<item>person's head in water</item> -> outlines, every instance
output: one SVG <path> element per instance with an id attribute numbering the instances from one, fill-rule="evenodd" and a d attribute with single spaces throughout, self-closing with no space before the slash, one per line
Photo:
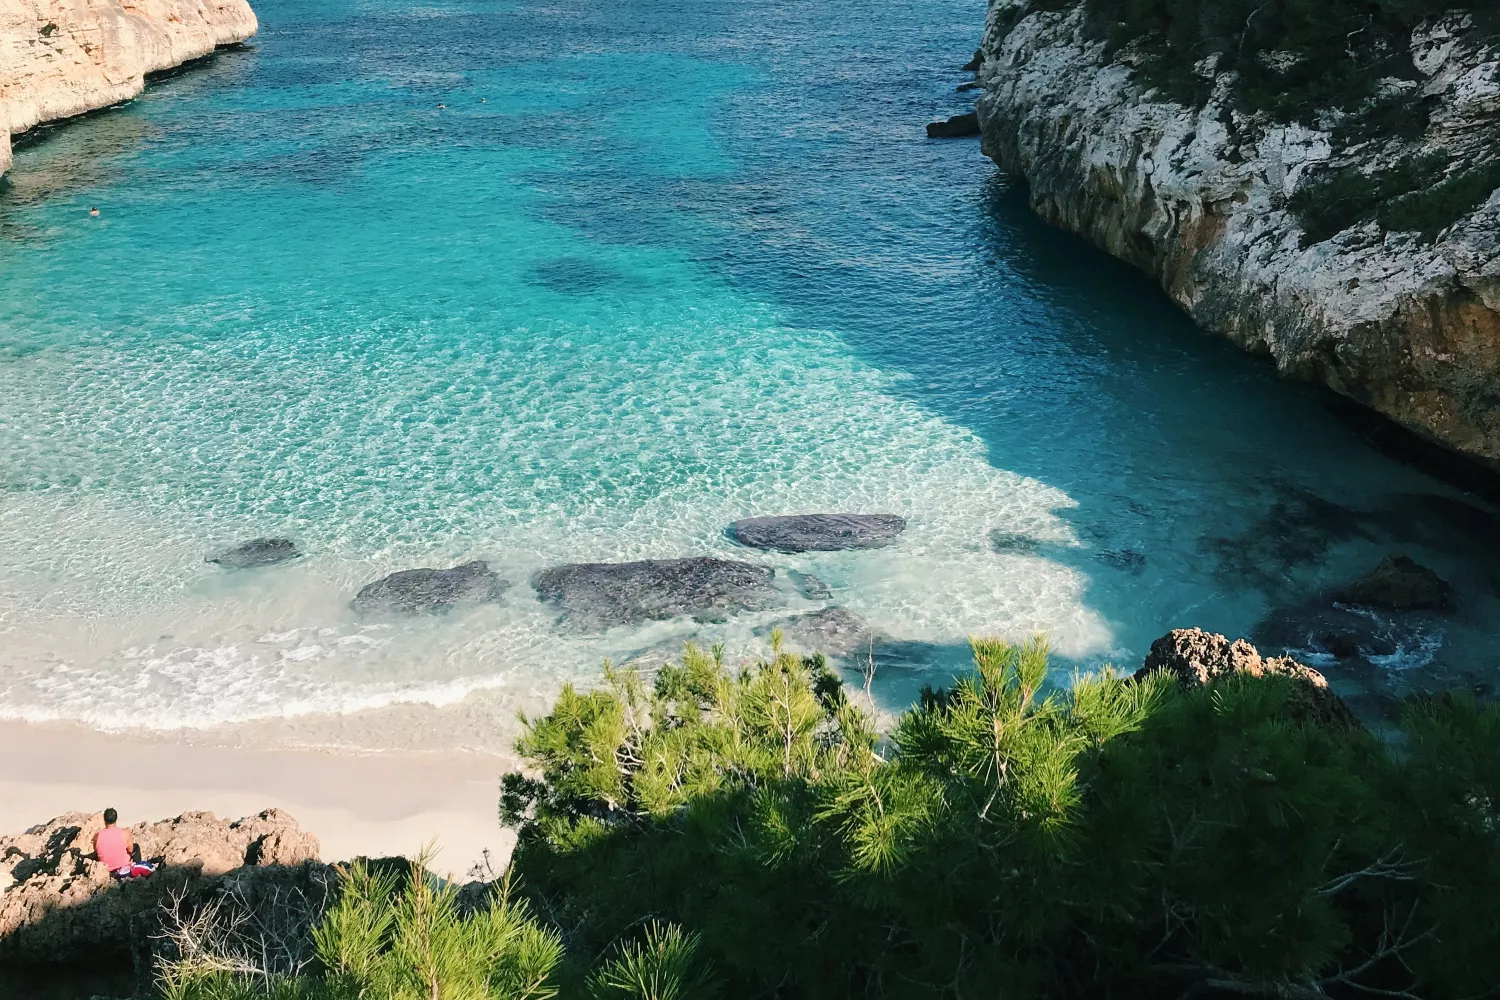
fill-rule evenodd
<path id="1" fill-rule="evenodd" d="M 98 208 L 91 206 L 90 211 L 90 215 L 94 217 L 98 217 L 100 213 Z"/>
<path id="2" fill-rule="evenodd" d="M 117 811 L 111 807 L 105 809 L 103 813 L 103 819 L 106 826 L 112 826 L 117 822 L 118 816 Z"/>

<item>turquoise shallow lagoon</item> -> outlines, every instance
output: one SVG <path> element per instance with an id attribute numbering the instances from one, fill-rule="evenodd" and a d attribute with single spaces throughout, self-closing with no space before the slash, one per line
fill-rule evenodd
<path id="1" fill-rule="evenodd" d="M 1144 278 L 1032 218 L 1023 195 L 966 141 L 928 142 L 921 126 L 971 102 L 955 90 L 984 18 L 977 2 L 552 2 L 354 3 L 262 0 L 257 39 L 157 83 L 137 102 L 51 130 L 21 148 L 0 194 L 0 717 L 168 727 L 460 697 L 482 687 L 529 705 L 611 657 L 723 638 L 734 657 L 757 649 L 756 628 L 821 604 L 787 589 L 784 608 L 709 627 L 684 620 L 585 636 L 565 633 L 525 582 L 554 562 L 722 554 L 819 575 L 841 603 L 906 643 L 880 682 L 892 704 L 950 668 L 970 632 L 1049 633 L 1061 655 L 1081 666 L 1136 664 L 1157 634 L 1190 623 L 1242 635 L 1399 547 L 1441 570 L 1465 595 L 1457 619 L 1389 625 L 1390 647 L 1335 681 L 1371 693 L 1492 673 L 1497 659 L 1484 625 L 1497 605 L 1483 518 L 1451 489 L 1381 455 L 1327 413 L 1321 396 L 1192 328 Z M 735 517 L 811 510 L 897 511 L 911 528 L 888 550 L 790 557 L 745 552 L 722 534 Z M 478 559 L 516 583 L 502 604 L 417 620 L 356 616 L 347 603 L 359 586 L 393 570 Z M 205 553 L 260 534 L 295 537 L 308 556 L 289 565 L 229 574 L 203 562 Z"/>

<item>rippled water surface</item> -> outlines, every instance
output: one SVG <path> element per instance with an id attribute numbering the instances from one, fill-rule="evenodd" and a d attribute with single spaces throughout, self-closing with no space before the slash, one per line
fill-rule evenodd
<path id="1" fill-rule="evenodd" d="M 1332 671 L 1339 685 L 1374 692 L 1492 672 L 1497 658 L 1483 625 L 1496 611 L 1492 521 L 1453 491 L 1380 455 L 1327 414 L 1319 395 L 1190 327 L 1145 279 L 1039 222 L 971 141 L 928 142 L 921 126 L 972 102 L 955 91 L 984 19 L 979 2 L 450 2 L 425 5 L 262 0 L 256 42 L 161 81 L 132 104 L 61 127 L 19 149 L 0 206 L 0 716 L 172 726 L 459 696 L 486 687 L 534 700 L 599 663 L 699 637 L 751 651 L 757 627 L 821 605 L 787 589 L 782 608 L 711 626 L 684 621 L 569 635 L 525 583 L 555 562 L 719 553 L 820 576 L 840 603 L 904 642 L 882 681 L 892 698 L 952 664 L 967 633 L 1047 631 L 1066 660 L 1135 666 L 1155 635 L 1185 623 L 1303 643 L 1320 627 L 1308 601 L 1398 549 L 1422 558 L 1460 588 L 1456 617 L 1376 621 L 1367 659 Z M 895 511 L 911 521 L 897 545 L 874 552 L 779 556 L 739 550 L 723 533 L 737 516 L 813 510 Z M 361 585 L 394 570 L 484 559 L 515 584 L 501 604 L 418 619 L 355 615 L 348 602 Z M 294 537 L 308 555 L 292 564 L 229 573 L 204 562 L 205 553 L 260 534 Z"/>

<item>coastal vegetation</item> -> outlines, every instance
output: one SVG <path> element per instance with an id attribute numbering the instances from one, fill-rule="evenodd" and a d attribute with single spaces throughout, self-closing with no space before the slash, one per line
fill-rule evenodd
<path id="1" fill-rule="evenodd" d="M 396 877 L 354 865 L 315 935 L 316 955 L 297 976 L 258 977 L 183 959 L 163 979 L 170 1000 L 297 998 L 767 997 L 1198 996 L 1459 998 L 1493 996 L 1500 981 L 1500 935 L 1490 909 L 1500 882 L 1500 710 L 1457 695 L 1412 701 L 1387 740 L 1332 716 L 1309 716 L 1298 676 L 1232 674 L 1193 688 L 1170 674 L 1053 678 L 1045 644 L 974 640 L 972 671 L 878 729 L 869 690 L 849 690 L 823 660 L 782 651 L 738 670 L 697 648 L 651 677 L 609 667 L 596 690 L 563 689 L 549 714 L 529 721 L 519 747 L 532 770 L 504 778 L 500 814 L 520 835 L 510 871 L 479 904 L 425 877 Z"/>
<path id="2" fill-rule="evenodd" d="M 1500 11 L 1488 0 L 1083 0 L 1093 30 L 1117 47 L 1149 37 L 1145 70 L 1152 79 L 1201 105 L 1213 74 L 1204 72 L 1203 60 L 1212 58 L 1210 70 L 1235 72 L 1235 93 L 1244 110 L 1268 112 L 1275 120 L 1312 120 L 1334 108 L 1357 114 L 1365 126 L 1384 123 L 1390 129 L 1408 128 L 1425 113 L 1420 102 L 1402 94 L 1400 82 L 1419 78 L 1410 53 L 1410 35 L 1424 20 L 1446 13 L 1467 13 L 1482 34 L 1500 32 Z"/>

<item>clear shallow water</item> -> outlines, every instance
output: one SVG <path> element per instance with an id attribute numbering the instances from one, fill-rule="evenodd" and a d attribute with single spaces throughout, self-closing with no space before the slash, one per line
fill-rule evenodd
<path id="1" fill-rule="evenodd" d="M 818 574 L 842 603 L 911 645 L 881 680 L 892 703 L 953 662 L 967 633 L 1047 631 L 1065 659 L 1135 666 L 1157 634 L 1190 623 L 1240 635 L 1400 547 L 1441 570 L 1464 594 L 1456 619 L 1390 623 L 1394 648 L 1336 680 L 1377 692 L 1496 665 L 1485 623 L 1497 608 L 1488 523 L 1444 506 L 1453 491 L 1379 455 L 1326 414 L 1317 395 L 1192 329 L 1144 279 L 1039 222 L 971 142 L 927 142 L 921 125 L 968 105 L 953 89 L 983 21 L 981 5 L 931 0 L 872 9 L 850 3 L 452 3 L 423 6 L 263 0 L 256 44 L 160 82 L 131 105 L 68 125 L 21 151 L 0 199 L 0 716 L 168 727 L 459 696 L 492 687 L 529 702 L 615 658 L 701 636 L 749 652 L 756 626 L 819 605 L 787 591 L 786 608 L 711 627 L 678 621 L 584 637 L 563 633 L 524 582 L 550 563 L 719 553 Z M 831 509 L 897 511 L 911 520 L 899 544 L 877 552 L 786 557 L 747 553 L 722 536 L 727 522 L 749 514 Z M 347 605 L 358 587 L 392 570 L 483 558 L 516 584 L 502 604 L 421 620 L 358 618 Z M 205 553 L 256 535 L 290 535 L 309 553 L 295 564 L 229 574 L 203 562 Z"/>

